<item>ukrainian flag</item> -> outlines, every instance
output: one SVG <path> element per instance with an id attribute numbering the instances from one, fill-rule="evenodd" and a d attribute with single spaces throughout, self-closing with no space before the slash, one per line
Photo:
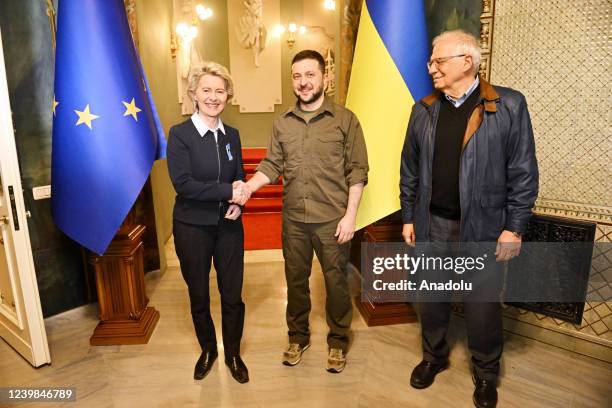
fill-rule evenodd
<path id="1" fill-rule="evenodd" d="M 364 132 L 368 153 L 370 170 L 357 218 L 357 229 L 362 228 L 400 209 L 399 192 L 400 157 L 412 107 L 415 102 L 432 92 L 431 80 L 427 72 L 426 63 L 430 55 L 429 41 L 425 21 L 425 8 L 422 1 L 364 0 L 346 104 L 358 117 Z"/>

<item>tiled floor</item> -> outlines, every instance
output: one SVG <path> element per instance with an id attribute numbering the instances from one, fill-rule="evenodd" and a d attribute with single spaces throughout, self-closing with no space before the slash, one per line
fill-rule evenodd
<path id="1" fill-rule="evenodd" d="M 282 258 L 279 251 L 259 251 L 246 254 L 244 297 L 247 310 L 243 344 L 243 357 L 249 368 L 251 381 L 243 386 L 233 381 L 221 358 L 207 378 L 200 382 L 192 380 L 193 366 L 200 353 L 190 318 L 187 291 L 170 241 L 168 247 L 170 267 L 163 276 L 153 273 L 146 276 L 150 302 L 162 315 L 148 345 L 92 347 L 87 343 L 97 321 L 95 304 L 47 319 L 47 329 L 53 364 L 35 370 L 5 343 L 0 341 L 0 386 L 72 386 L 77 388 L 77 402 L 63 405 L 69 407 L 275 407 L 471 407 L 472 387 L 463 321 L 455 317 L 451 331 L 452 352 L 450 369 L 440 374 L 432 387 L 415 391 L 408 383 L 411 370 L 420 360 L 420 340 L 418 323 L 368 328 L 355 308 L 353 323 L 353 339 L 346 370 L 336 376 L 324 370 L 326 356 L 323 282 L 319 265 L 315 262 L 311 284 L 313 307 L 311 318 L 312 346 L 297 367 L 285 367 L 280 362 L 281 352 L 286 343 L 285 312 L 285 287 Z M 507 335 L 500 384 L 500 407 L 609 407 L 612 384 L 612 365 L 514 335 Z M 219 298 L 215 282 L 211 278 L 214 318 L 220 328 Z M 47 402 L 37 406 L 50 407 L 55 405 Z"/>

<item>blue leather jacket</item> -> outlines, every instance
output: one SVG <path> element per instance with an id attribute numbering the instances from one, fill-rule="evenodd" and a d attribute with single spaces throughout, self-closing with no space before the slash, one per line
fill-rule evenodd
<path id="1" fill-rule="evenodd" d="M 538 193 L 538 173 L 533 132 L 525 98 L 521 93 L 508 88 L 493 86 L 480 78 L 480 101 L 471 114 L 466 128 L 461 155 L 459 174 L 459 187 L 461 214 L 461 240 L 475 242 L 497 241 L 503 229 L 524 234 Z M 432 170 L 434 139 L 440 106 L 440 92 L 437 91 L 416 103 L 413 107 L 402 152 L 400 176 L 400 196 L 403 224 L 413 223 L 417 241 L 429 241 L 429 212 L 432 190 Z"/>

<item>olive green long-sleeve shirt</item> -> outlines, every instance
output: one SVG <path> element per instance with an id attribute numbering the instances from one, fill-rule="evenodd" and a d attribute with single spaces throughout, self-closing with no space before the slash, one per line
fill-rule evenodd
<path id="1" fill-rule="evenodd" d="M 349 110 L 334 103 L 326 97 L 322 105 L 308 122 L 297 104 L 275 120 L 266 158 L 260 164 L 257 169 L 274 182 L 282 175 L 283 179 L 283 211 L 285 216 L 292 220 L 307 223 L 318 223 L 330 221 L 345 216 L 349 187 L 359 183 L 367 184 L 368 163 L 366 146 L 361 127 L 356 116 Z"/>

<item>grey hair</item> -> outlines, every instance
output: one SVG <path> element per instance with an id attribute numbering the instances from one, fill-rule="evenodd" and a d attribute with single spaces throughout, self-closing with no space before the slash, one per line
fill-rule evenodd
<path id="1" fill-rule="evenodd" d="M 227 68 L 222 65 L 212 61 L 208 61 L 196 66 L 190 70 L 188 78 L 188 86 L 187 90 L 190 96 L 193 98 L 199 82 L 202 76 L 207 75 L 217 76 L 223 79 L 225 83 L 225 87 L 228 97 L 228 101 L 231 100 L 234 93 L 234 88 L 233 81 Z"/>
<path id="2" fill-rule="evenodd" d="M 441 41 L 450 40 L 456 42 L 455 51 L 458 54 L 463 54 L 470 55 L 473 63 L 472 72 L 475 76 L 478 72 L 480 67 L 481 57 L 481 49 L 478 41 L 475 36 L 460 29 L 456 29 L 458 30 L 446 31 L 435 37 L 432 42 L 432 46 L 434 47 Z"/>

